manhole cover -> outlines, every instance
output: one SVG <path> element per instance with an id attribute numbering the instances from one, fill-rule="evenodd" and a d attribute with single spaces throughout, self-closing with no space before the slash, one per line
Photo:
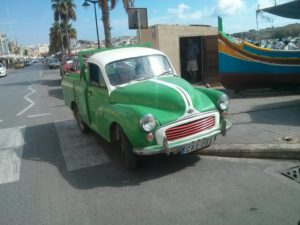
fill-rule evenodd
<path id="1" fill-rule="evenodd" d="M 296 182 L 300 183 L 300 166 L 295 166 L 297 167 L 293 167 L 287 170 L 281 172 L 282 175 L 286 176 L 291 179 L 295 180 Z"/>
<path id="2" fill-rule="evenodd" d="M 281 141 L 287 143 L 294 143 L 298 141 L 297 138 L 292 137 L 288 136 L 285 136 L 278 139 Z"/>

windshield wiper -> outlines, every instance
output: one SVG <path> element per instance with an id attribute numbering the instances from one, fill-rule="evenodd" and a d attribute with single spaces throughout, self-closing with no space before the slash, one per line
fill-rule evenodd
<path id="1" fill-rule="evenodd" d="M 169 71 L 165 71 L 158 75 L 156 76 L 158 77 L 169 74 L 170 76 L 172 73 L 172 71 L 168 70 Z"/>
<path id="2" fill-rule="evenodd" d="M 140 81 L 148 79 L 150 79 L 150 77 L 141 77 L 137 79 L 136 80 L 136 81 Z"/>

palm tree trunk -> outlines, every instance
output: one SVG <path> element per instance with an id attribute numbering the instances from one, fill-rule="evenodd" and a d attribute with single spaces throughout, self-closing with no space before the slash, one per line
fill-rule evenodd
<path id="1" fill-rule="evenodd" d="M 102 4 L 103 4 L 101 8 L 102 14 L 102 20 L 104 28 L 105 40 L 105 45 L 107 48 L 112 46 L 111 39 L 111 30 L 109 17 L 110 17 L 109 13 L 108 1 L 103 1 Z"/>
<path id="2" fill-rule="evenodd" d="M 64 45 L 63 38 L 62 34 L 63 35 L 61 24 L 61 20 L 59 17 L 59 33 L 60 41 L 61 51 L 63 55 L 65 54 L 65 50 Z"/>
<path id="3" fill-rule="evenodd" d="M 64 22 L 64 27 L 66 38 L 66 43 L 68 52 L 70 55 L 70 41 L 68 29 L 68 23 L 69 19 L 67 18 Z"/>

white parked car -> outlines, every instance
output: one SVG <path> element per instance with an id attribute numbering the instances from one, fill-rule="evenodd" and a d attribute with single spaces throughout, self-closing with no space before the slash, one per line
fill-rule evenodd
<path id="1" fill-rule="evenodd" d="M 54 58 L 48 60 L 48 65 L 49 69 L 58 68 L 59 68 L 60 64 L 59 60 Z"/>
<path id="2" fill-rule="evenodd" d="M 5 66 L 1 63 L 0 64 L 0 77 L 3 77 L 7 75 L 7 71 Z"/>

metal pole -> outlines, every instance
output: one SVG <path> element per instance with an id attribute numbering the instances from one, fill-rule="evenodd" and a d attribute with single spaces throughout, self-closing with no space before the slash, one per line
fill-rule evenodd
<path id="1" fill-rule="evenodd" d="M 100 47 L 99 35 L 98 28 L 97 18 L 96 9 L 96 5 L 95 7 L 96 2 L 93 2 L 94 6 L 94 10 L 95 18 L 96 25 L 97 39 L 98 47 L 100 50 Z"/>
<path id="2" fill-rule="evenodd" d="M 0 37 L 1 47 L 1 54 L 0 55 L 4 55 L 4 51 L 2 39 L 2 33 L 0 33 Z"/>
<path id="3" fill-rule="evenodd" d="M 258 8 L 256 12 L 256 18 L 257 32 L 257 38 L 256 42 L 260 41 L 259 40 L 259 34 L 258 21 L 258 20 L 259 6 L 258 4 Z"/>
<path id="4" fill-rule="evenodd" d="M 140 14 L 139 10 L 137 10 L 138 24 L 139 40 L 139 44 L 141 44 L 141 35 L 140 22 Z"/>

